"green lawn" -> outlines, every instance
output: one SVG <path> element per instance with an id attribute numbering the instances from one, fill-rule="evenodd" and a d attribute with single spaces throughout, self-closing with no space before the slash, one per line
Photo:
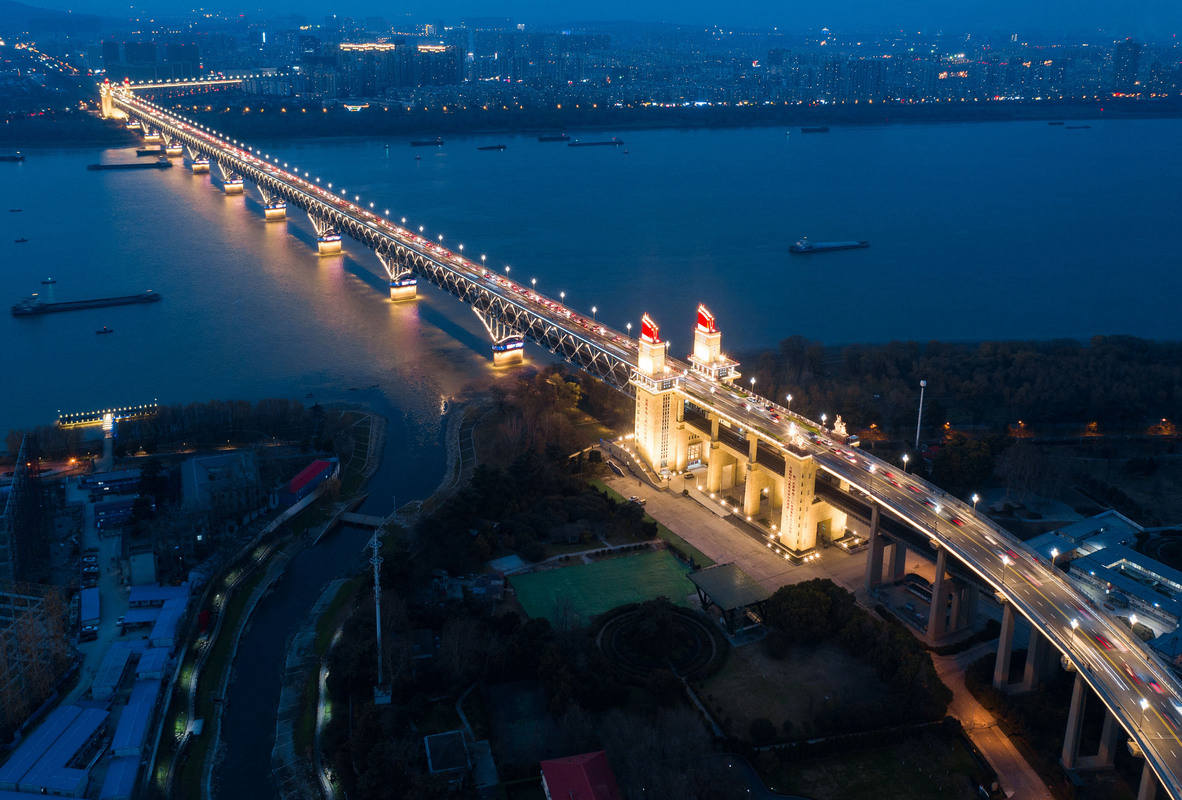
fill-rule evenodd
<path id="1" fill-rule="evenodd" d="M 976 797 L 975 784 L 984 777 L 980 767 L 960 737 L 933 727 L 928 733 L 880 746 L 806 759 L 798 763 L 780 764 L 770 755 L 762 756 L 759 766 L 767 784 L 775 791 L 804 796 L 816 800 L 970 800 Z"/>
<path id="2" fill-rule="evenodd" d="M 583 625 L 595 616 L 618 606 L 663 596 L 680 605 L 687 605 L 686 597 L 693 592 L 693 587 L 686 577 L 687 568 L 668 552 L 658 551 L 638 554 L 510 577 L 510 581 L 523 607 L 531 617 L 545 617 L 556 623 L 568 614 L 575 614 Z"/>

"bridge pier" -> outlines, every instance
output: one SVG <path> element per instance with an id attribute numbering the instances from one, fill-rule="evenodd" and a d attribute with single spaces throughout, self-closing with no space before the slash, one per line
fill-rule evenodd
<path id="1" fill-rule="evenodd" d="M 164 150 L 166 157 L 179 157 L 183 155 L 184 149 L 182 144 L 179 139 L 176 139 L 164 133 L 162 136 L 164 143 Z"/>
<path id="2" fill-rule="evenodd" d="M 264 211 L 264 217 L 266 221 L 279 221 L 286 219 L 286 211 L 287 205 L 285 200 L 267 189 L 261 185 L 258 185 L 258 190 L 263 203 Z"/>
<path id="3" fill-rule="evenodd" d="M 397 302 L 407 300 L 413 300 L 417 298 L 417 278 L 411 270 L 398 263 L 394 255 L 377 250 L 376 255 L 386 272 L 389 284 L 389 293 L 390 299 Z"/>
<path id="4" fill-rule="evenodd" d="M 209 159 L 201 156 L 199 156 L 192 159 L 191 164 L 191 170 L 193 174 L 201 174 L 210 172 L 210 164 Z"/>
<path id="5" fill-rule="evenodd" d="M 146 128 L 144 134 L 144 140 L 146 143 L 151 142 L 162 142 L 162 135 L 158 130 L 150 128 Z"/>
<path id="6" fill-rule="evenodd" d="M 1157 795 L 1158 781 L 1156 776 L 1147 759 L 1143 766 L 1142 774 L 1138 790 L 1137 800 L 1155 800 Z"/>
<path id="7" fill-rule="evenodd" d="M 492 340 L 492 357 L 494 366 L 499 367 L 521 364 L 524 360 L 524 336 L 500 319 L 473 307 L 474 312 L 481 321 Z"/>
<path id="8" fill-rule="evenodd" d="M 880 509 L 877 503 L 871 503 L 871 518 L 869 528 L 869 551 L 867 557 L 866 590 L 872 593 L 882 582 L 882 574 L 883 562 L 886 540 L 879 530 Z"/>
<path id="9" fill-rule="evenodd" d="M 220 161 L 217 165 L 222 190 L 226 195 L 241 194 L 244 190 L 244 183 L 242 177 L 238 175 L 232 170 L 226 168 Z"/>
<path id="10" fill-rule="evenodd" d="M 993 678 L 993 685 L 995 689 L 1003 689 L 1008 685 L 1010 665 L 1012 653 L 1015 618 L 1012 604 L 1003 600 L 1002 605 L 1003 611 Z"/>
<path id="11" fill-rule="evenodd" d="M 1077 672 L 1075 677 L 1061 756 L 1062 765 L 1068 770 L 1104 770 L 1113 768 L 1116 751 L 1125 735 L 1119 723 L 1110 711 L 1106 709 L 1097 752 L 1093 755 L 1083 757 L 1079 753 L 1079 745 L 1089 689 L 1081 674 Z M 1156 792 L 1156 779 L 1150 768 L 1148 785 L 1152 792 Z M 1145 773 L 1142 775 L 1142 790 L 1146 787 Z"/>
<path id="12" fill-rule="evenodd" d="M 944 636 L 947 629 L 948 603 L 945 583 L 947 567 L 947 550 L 943 547 L 939 547 L 937 554 L 927 629 L 927 637 L 929 644 L 937 644 Z"/>
<path id="13" fill-rule="evenodd" d="M 341 235 L 331 223 L 323 220 L 309 213 L 308 216 L 317 236 L 317 249 L 318 255 L 334 255 L 342 252 L 342 244 Z"/>
<path id="14" fill-rule="evenodd" d="M 895 540 L 892 545 L 889 567 L 890 578 L 892 582 L 896 582 L 900 581 L 905 577 L 906 571 L 906 567 L 907 547 L 906 543 L 900 540 Z"/>

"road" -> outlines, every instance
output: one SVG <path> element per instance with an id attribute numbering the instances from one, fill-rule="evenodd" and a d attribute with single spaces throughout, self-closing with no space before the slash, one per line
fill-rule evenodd
<path id="1" fill-rule="evenodd" d="M 1171 798 L 1182 799 L 1182 738 L 1182 686 L 1124 626 L 1093 610 L 1083 596 L 1069 584 L 1060 571 L 1041 561 L 1018 541 L 967 504 L 881 460 L 845 446 L 817 424 L 731 386 L 717 384 L 691 370 L 686 361 L 668 359 L 669 377 L 679 378 L 678 391 L 695 404 L 716 413 L 741 430 L 751 432 L 775 447 L 813 456 L 822 470 L 842 479 L 947 549 L 1000 594 L 1071 659 L 1087 682 L 1140 745 Z M 306 172 L 301 175 L 276 158 L 190 122 L 118 86 L 113 90 L 117 104 L 160 126 L 195 138 L 234 162 L 280 182 L 303 203 L 329 207 L 379 238 L 399 244 L 575 337 L 609 359 L 635 366 L 637 345 L 632 338 L 543 295 L 505 275 L 490 270 L 463 255 L 390 221 L 355 195 L 353 201 Z"/>

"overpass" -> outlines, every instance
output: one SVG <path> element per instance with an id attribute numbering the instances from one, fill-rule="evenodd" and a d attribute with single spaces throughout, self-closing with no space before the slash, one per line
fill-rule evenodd
<path id="1" fill-rule="evenodd" d="M 1006 681 L 1016 614 L 1032 624 L 1032 652 L 1053 646 L 1076 677 L 1061 760 L 1069 768 L 1110 765 L 1115 738 L 1123 728 L 1131 751 L 1146 758 L 1138 800 L 1153 797 L 1159 780 L 1171 798 L 1182 800 L 1182 685 L 1123 624 L 1096 610 L 1054 565 L 1043 561 L 975 508 L 913 475 L 852 446 L 839 418 L 828 428 L 740 387 L 738 365 L 721 351 L 721 334 L 708 310 L 699 307 L 693 354 L 682 360 L 671 356 L 655 322 L 645 314 L 638 339 L 613 329 L 519 283 L 477 261 L 429 239 L 375 211 L 374 206 L 251 146 L 169 111 L 136 94 L 137 85 L 100 85 L 103 115 L 127 119 L 170 144 L 179 144 L 196 172 L 202 162 L 214 166 L 223 191 L 241 192 L 247 179 L 258 189 L 268 220 L 285 218 L 289 204 L 303 210 L 313 224 L 320 253 L 340 252 L 344 235 L 374 251 L 387 274 L 392 301 L 413 300 L 421 278 L 470 305 L 489 333 L 495 364 L 520 362 L 524 340 L 529 339 L 636 399 L 635 438 L 637 448 L 656 473 L 673 475 L 695 462 L 706 463 L 706 492 L 742 491 L 741 509 L 749 519 L 767 513 L 766 544 L 790 562 L 812 556 L 829 520 L 842 523 L 848 511 L 825 499 L 829 486 L 818 492 L 818 472 L 842 491 L 863 498 L 870 509 L 869 585 L 883 554 L 882 523 L 888 517 L 909 527 L 937 551 L 933 614 L 945 617 L 943 579 L 951 562 L 995 593 L 1004 608 L 995 683 Z M 1078 755 L 1080 728 L 1089 687 L 1107 709 L 1101 752 L 1090 759 Z"/>

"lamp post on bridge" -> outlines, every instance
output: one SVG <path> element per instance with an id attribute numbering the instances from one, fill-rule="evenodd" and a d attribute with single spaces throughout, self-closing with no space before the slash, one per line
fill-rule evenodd
<path id="1" fill-rule="evenodd" d="M 792 394 L 786 394 L 786 411 L 790 411 L 790 405 L 793 398 Z"/>
<path id="2" fill-rule="evenodd" d="M 591 309 L 593 316 L 593 321 L 597 321 L 597 307 L 593 305 Z"/>
<path id="3" fill-rule="evenodd" d="M 920 394 L 917 418 L 916 434 L 915 439 L 915 448 L 918 452 L 919 444 L 920 431 L 922 419 L 924 392 L 927 383 L 926 380 L 920 380 Z"/>
<path id="4" fill-rule="evenodd" d="M 908 470 L 908 463 L 910 459 L 908 454 L 904 453 L 901 458 L 903 465 L 905 474 Z"/>
<path id="5" fill-rule="evenodd" d="M 629 338 L 632 327 L 632 323 L 631 322 L 627 322 L 626 324 L 626 328 L 628 333 Z"/>
<path id="6" fill-rule="evenodd" d="M 974 511 L 976 510 L 978 502 L 980 498 L 978 494 L 974 493 L 971 497 L 971 501 L 973 505 Z"/>
<path id="7" fill-rule="evenodd" d="M 560 302 L 564 304 L 565 298 L 565 291 L 561 291 L 559 292 L 560 298 Z"/>

